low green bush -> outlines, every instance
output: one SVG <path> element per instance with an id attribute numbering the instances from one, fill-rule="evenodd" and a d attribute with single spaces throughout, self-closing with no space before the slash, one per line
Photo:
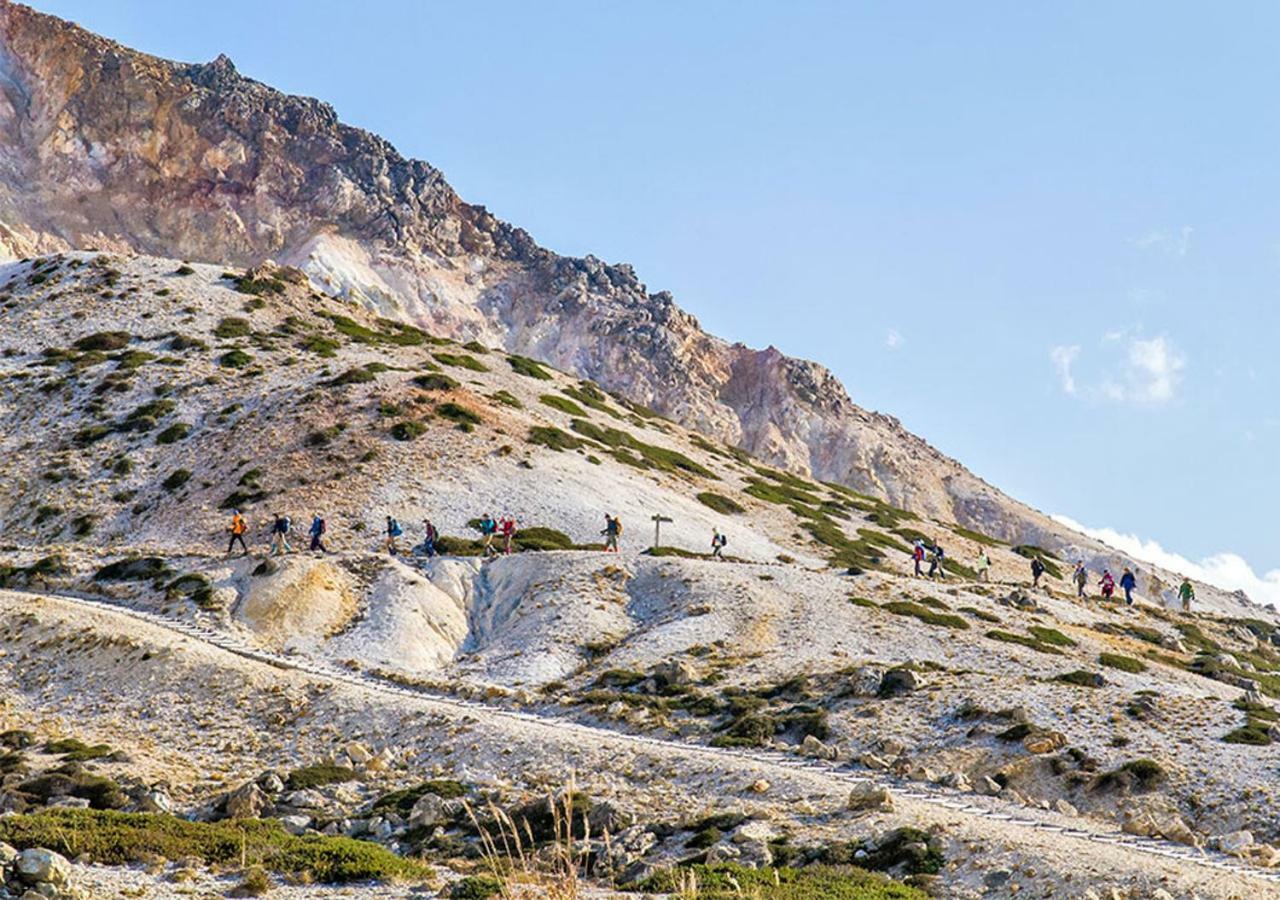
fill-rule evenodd
<path id="1" fill-rule="evenodd" d="M 958 630 L 966 630 L 970 627 L 966 620 L 953 614 L 937 612 L 919 604 L 908 601 L 893 601 L 882 605 L 884 610 L 897 615 L 914 617 L 927 624 L 942 626 Z"/>
<path id="2" fill-rule="evenodd" d="M 1145 672 L 1147 668 L 1146 664 L 1139 660 L 1134 658 L 1118 654 L 1104 652 L 1099 655 L 1099 662 L 1105 666 L 1134 674 Z"/>
<path id="3" fill-rule="evenodd" d="M 697 493 L 696 499 L 704 505 L 719 513 L 736 515 L 745 512 L 744 508 L 731 498 L 709 491 Z"/>

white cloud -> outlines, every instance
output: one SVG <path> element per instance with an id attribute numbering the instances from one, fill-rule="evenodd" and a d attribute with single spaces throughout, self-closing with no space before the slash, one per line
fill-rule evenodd
<path id="1" fill-rule="evenodd" d="M 1155 250 L 1180 257 L 1185 257 L 1189 251 L 1194 228 L 1188 225 L 1184 225 L 1174 233 L 1163 229 L 1155 229 L 1139 237 L 1130 239 L 1130 243 L 1141 249 L 1148 249 Z"/>
<path id="2" fill-rule="evenodd" d="M 1175 572 L 1228 591 L 1243 590 L 1253 602 L 1280 604 L 1280 568 L 1258 575 L 1245 559 L 1236 553 L 1228 552 L 1216 553 L 1197 562 L 1167 550 L 1154 540 L 1145 540 L 1136 535 L 1123 533 L 1111 528 L 1089 528 L 1064 515 L 1052 515 L 1052 520 L 1104 543 L 1134 558 Z"/>
<path id="3" fill-rule="evenodd" d="M 1104 355 L 1111 359 L 1119 352 L 1125 353 L 1117 377 L 1089 383 L 1079 383 L 1076 368 L 1082 357 L 1080 345 L 1058 345 L 1050 348 L 1049 355 L 1065 394 L 1109 400 L 1113 402 L 1160 405 L 1173 400 L 1181 383 L 1187 359 L 1166 335 L 1145 339 L 1131 337 L 1124 331 L 1108 331 L 1103 334 L 1100 342 Z M 1114 362 L 1107 363 L 1114 368 Z"/>
<path id="4" fill-rule="evenodd" d="M 901 334 L 895 329 L 889 329 L 885 338 L 885 346 L 890 350 L 896 350 L 900 348 L 903 342 Z"/>
<path id="5" fill-rule="evenodd" d="M 1050 348 L 1050 357 L 1059 376 L 1062 389 L 1065 393 L 1073 395 L 1077 393 L 1077 387 L 1072 371 L 1072 366 L 1079 355 L 1081 348 L 1077 345 L 1061 345 Z"/>
<path id="6" fill-rule="evenodd" d="M 1161 404 L 1173 399 L 1185 365 L 1185 359 L 1169 339 L 1163 335 L 1147 340 L 1134 340 L 1129 347 L 1123 383 L 1107 383 L 1103 389 L 1112 399 L 1149 404 Z"/>

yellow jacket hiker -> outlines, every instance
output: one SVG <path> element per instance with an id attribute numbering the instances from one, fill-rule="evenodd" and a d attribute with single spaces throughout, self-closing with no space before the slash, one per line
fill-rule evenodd
<path id="1" fill-rule="evenodd" d="M 245 556 L 248 552 L 244 538 L 244 534 L 248 531 L 248 526 L 246 521 L 238 510 L 234 510 L 229 530 L 230 534 L 230 540 L 228 545 L 227 554 L 231 553 L 237 541 L 238 541 Z"/>

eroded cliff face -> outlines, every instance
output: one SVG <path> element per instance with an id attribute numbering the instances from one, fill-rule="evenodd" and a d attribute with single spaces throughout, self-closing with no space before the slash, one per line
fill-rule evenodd
<path id="1" fill-rule="evenodd" d="M 462 200 L 430 164 L 404 158 L 383 139 L 340 123 L 328 104 L 283 94 L 240 75 L 226 56 L 200 66 L 175 63 L 132 51 L 61 20 L 0 0 L 0 252 L 16 256 L 72 248 L 109 249 L 244 266 L 269 258 L 301 266 L 318 287 L 457 338 L 478 340 L 551 362 L 777 464 L 879 495 L 898 505 L 1016 540 L 1052 538 L 1063 530 L 989 486 L 886 416 L 859 408 L 826 368 L 769 350 L 756 350 L 711 337 L 665 293 L 649 293 L 629 266 L 562 257 L 536 245 L 527 233 Z"/>

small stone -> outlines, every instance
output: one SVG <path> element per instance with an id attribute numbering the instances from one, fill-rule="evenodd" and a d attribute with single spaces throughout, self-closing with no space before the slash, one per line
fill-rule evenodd
<path id="1" fill-rule="evenodd" d="M 800 747 L 800 753 L 811 758 L 824 759 L 834 759 L 836 755 L 835 749 L 828 746 L 812 734 L 807 734 Z"/>
<path id="2" fill-rule="evenodd" d="M 989 776 L 983 776 L 978 783 L 978 792 L 986 795 L 993 796 L 999 794 L 1003 789 L 1000 783 Z"/>
<path id="3" fill-rule="evenodd" d="M 293 835 L 302 835 L 308 830 L 312 822 L 311 818 L 303 815 L 287 815 L 280 818 L 282 825 L 286 831 Z"/>
<path id="4" fill-rule="evenodd" d="M 1079 815 L 1077 808 L 1072 804 L 1064 799 L 1060 798 L 1054 801 L 1053 807 L 1060 813 L 1067 816 L 1074 817 Z"/>
<path id="5" fill-rule="evenodd" d="M 1045 731 L 1031 734 L 1023 739 L 1023 746 L 1032 754 L 1044 754 L 1056 751 L 1066 745 L 1067 739 L 1063 733 L 1055 731 Z"/>
<path id="6" fill-rule="evenodd" d="M 849 678 L 848 691 L 853 697 L 873 697 L 878 695 L 884 675 L 884 669 L 873 666 L 864 666 L 854 669 Z"/>
<path id="7" fill-rule="evenodd" d="M 226 817 L 233 819 L 246 819 L 261 818 L 270 804 L 269 798 L 256 784 L 251 782 L 240 787 L 227 796 L 224 806 Z"/>
<path id="8" fill-rule="evenodd" d="M 1217 839 L 1217 845 L 1222 852 L 1233 855 L 1241 855 L 1255 844 L 1253 833 L 1248 830 L 1239 830 L 1221 835 Z"/>
<path id="9" fill-rule="evenodd" d="M 758 779 L 749 785 L 749 789 L 752 793 L 763 794 L 769 791 L 771 786 L 770 782 L 764 779 Z"/>
<path id="10" fill-rule="evenodd" d="M 883 697 L 891 697 L 911 692 L 918 689 L 921 685 L 921 680 L 913 670 L 905 667 L 895 667 L 884 674 L 877 693 Z"/>
<path id="11" fill-rule="evenodd" d="M 884 770 L 889 768 L 889 762 L 885 759 L 872 753 L 868 752 L 861 755 L 859 760 L 864 767 L 877 770 Z"/>

